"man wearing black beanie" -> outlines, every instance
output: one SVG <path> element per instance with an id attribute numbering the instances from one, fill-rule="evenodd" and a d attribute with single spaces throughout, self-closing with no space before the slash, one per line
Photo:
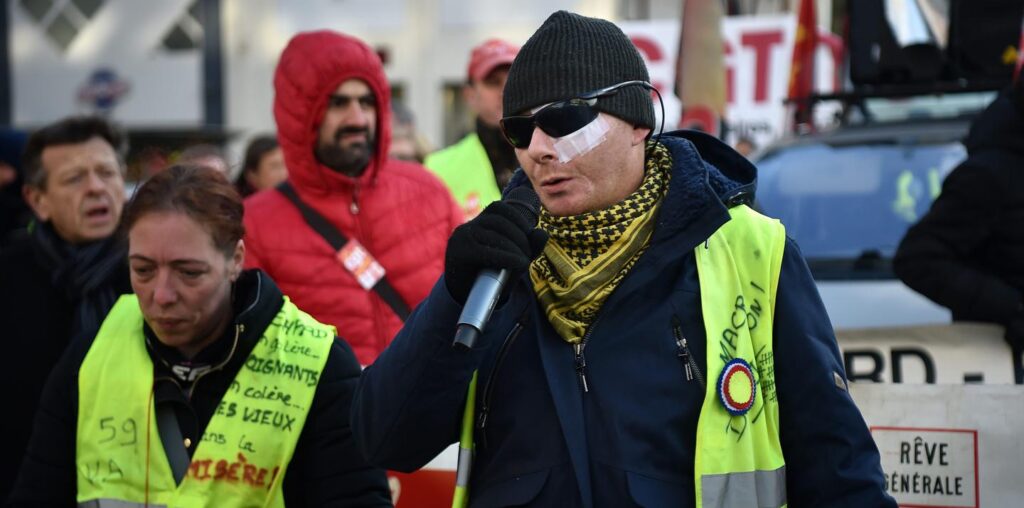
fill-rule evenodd
<path id="1" fill-rule="evenodd" d="M 685 130 L 652 137 L 655 124 L 648 73 L 640 55 L 619 28 L 607 21 L 556 11 L 525 44 L 510 69 L 504 93 L 503 130 L 521 165 L 507 189 L 532 188 L 540 198 L 539 225 L 522 216 L 521 205 L 498 201 L 454 232 L 447 245 L 445 274 L 378 361 L 365 370 L 353 407 L 353 432 L 370 462 L 405 472 L 419 468 L 461 435 L 455 506 L 896 507 L 885 491 L 877 448 L 847 389 L 846 376 L 831 326 L 805 262 L 779 222 L 751 210 L 757 171 L 747 160 L 713 137 Z M 451 336 L 474 281 L 482 269 L 505 270 L 510 279 L 477 344 L 469 349 L 451 346 Z"/>

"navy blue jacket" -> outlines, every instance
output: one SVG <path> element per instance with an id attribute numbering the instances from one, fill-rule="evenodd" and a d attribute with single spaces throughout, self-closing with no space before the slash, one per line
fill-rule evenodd
<path id="1" fill-rule="evenodd" d="M 750 163 L 711 136 L 679 131 L 662 137 L 674 160 L 672 179 L 649 247 L 605 304 L 592 328 L 585 351 L 588 392 L 584 394 L 578 379 L 573 348 L 555 333 L 533 295 L 528 275 L 516 280 L 508 296 L 496 310 L 476 349 L 469 351 L 452 348 L 452 337 L 461 308 L 450 296 L 442 279 L 414 312 L 392 344 L 364 373 L 354 401 L 352 426 L 360 448 L 371 463 L 402 471 L 416 470 L 457 439 L 468 385 L 474 369 L 479 369 L 475 461 L 470 484 L 471 506 L 562 506 L 566 507 L 693 506 L 696 428 L 705 390 L 697 376 L 688 381 L 675 339 L 677 331 L 690 338 L 706 337 L 693 250 L 729 219 L 727 206 L 752 200 L 757 171 Z M 833 375 L 846 376 L 831 326 L 808 270 L 796 246 L 790 240 L 785 249 L 775 311 L 774 350 L 782 445 L 786 463 L 789 507 L 896 507 L 884 491 L 878 452 L 863 419 L 846 390 Z M 703 374 L 706 350 L 704 340 L 687 340 Z M 510 185 L 527 184 L 520 171 Z"/>

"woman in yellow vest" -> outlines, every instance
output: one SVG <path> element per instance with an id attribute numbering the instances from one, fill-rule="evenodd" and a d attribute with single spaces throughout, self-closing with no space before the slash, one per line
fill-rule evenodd
<path id="1" fill-rule="evenodd" d="M 126 209 L 122 226 L 127 235 L 133 295 L 121 296 L 95 336 L 76 340 L 61 360 L 48 383 L 12 501 L 13 506 L 164 506 L 168 507 L 233 506 L 391 506 L 384 472 L 368 466 L 355 449 L 349 428 L 349 402 L 361 371 L 350 348 L 334 332 L 294 306 L 261 270 L 242 271 L 244 252 L 241 198 L 221 174 L 203 168 L 175 166 L 156 175 L 140 188 Z"/>

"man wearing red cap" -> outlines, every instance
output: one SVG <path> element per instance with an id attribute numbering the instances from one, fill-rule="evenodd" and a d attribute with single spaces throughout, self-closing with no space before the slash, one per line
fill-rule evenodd
<path id="1" fill-rule="evenodd" d="M 502 93 L 510 66 L 519 50 L 517 46 L 498 39 L 489 39 L 472 50 L 467 72 L 467 83 L 464 89 L 464 98 L 476 115 L 475 130 L 456 143 L 427 157 L 425 165 L 442 179 L 464 211 L 467 220 L 473 218 L 490 202 L 500 199 L 500 192 L 508 182 L 517 165 L 513 148 L 503 138 L 499 125 L 502 114 Z"/>

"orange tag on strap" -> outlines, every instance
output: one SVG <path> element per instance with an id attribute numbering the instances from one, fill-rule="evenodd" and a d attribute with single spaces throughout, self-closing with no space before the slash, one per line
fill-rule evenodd
<path id="1" fill-rule="evenodd" d="M 356 279 L 365 290 L 371 290 L 377 282 L 385 276 L 385 270 L 361 244 L 353 239 L 349 239 L 343 247 L 336 253 L 336 258 Z"/>

